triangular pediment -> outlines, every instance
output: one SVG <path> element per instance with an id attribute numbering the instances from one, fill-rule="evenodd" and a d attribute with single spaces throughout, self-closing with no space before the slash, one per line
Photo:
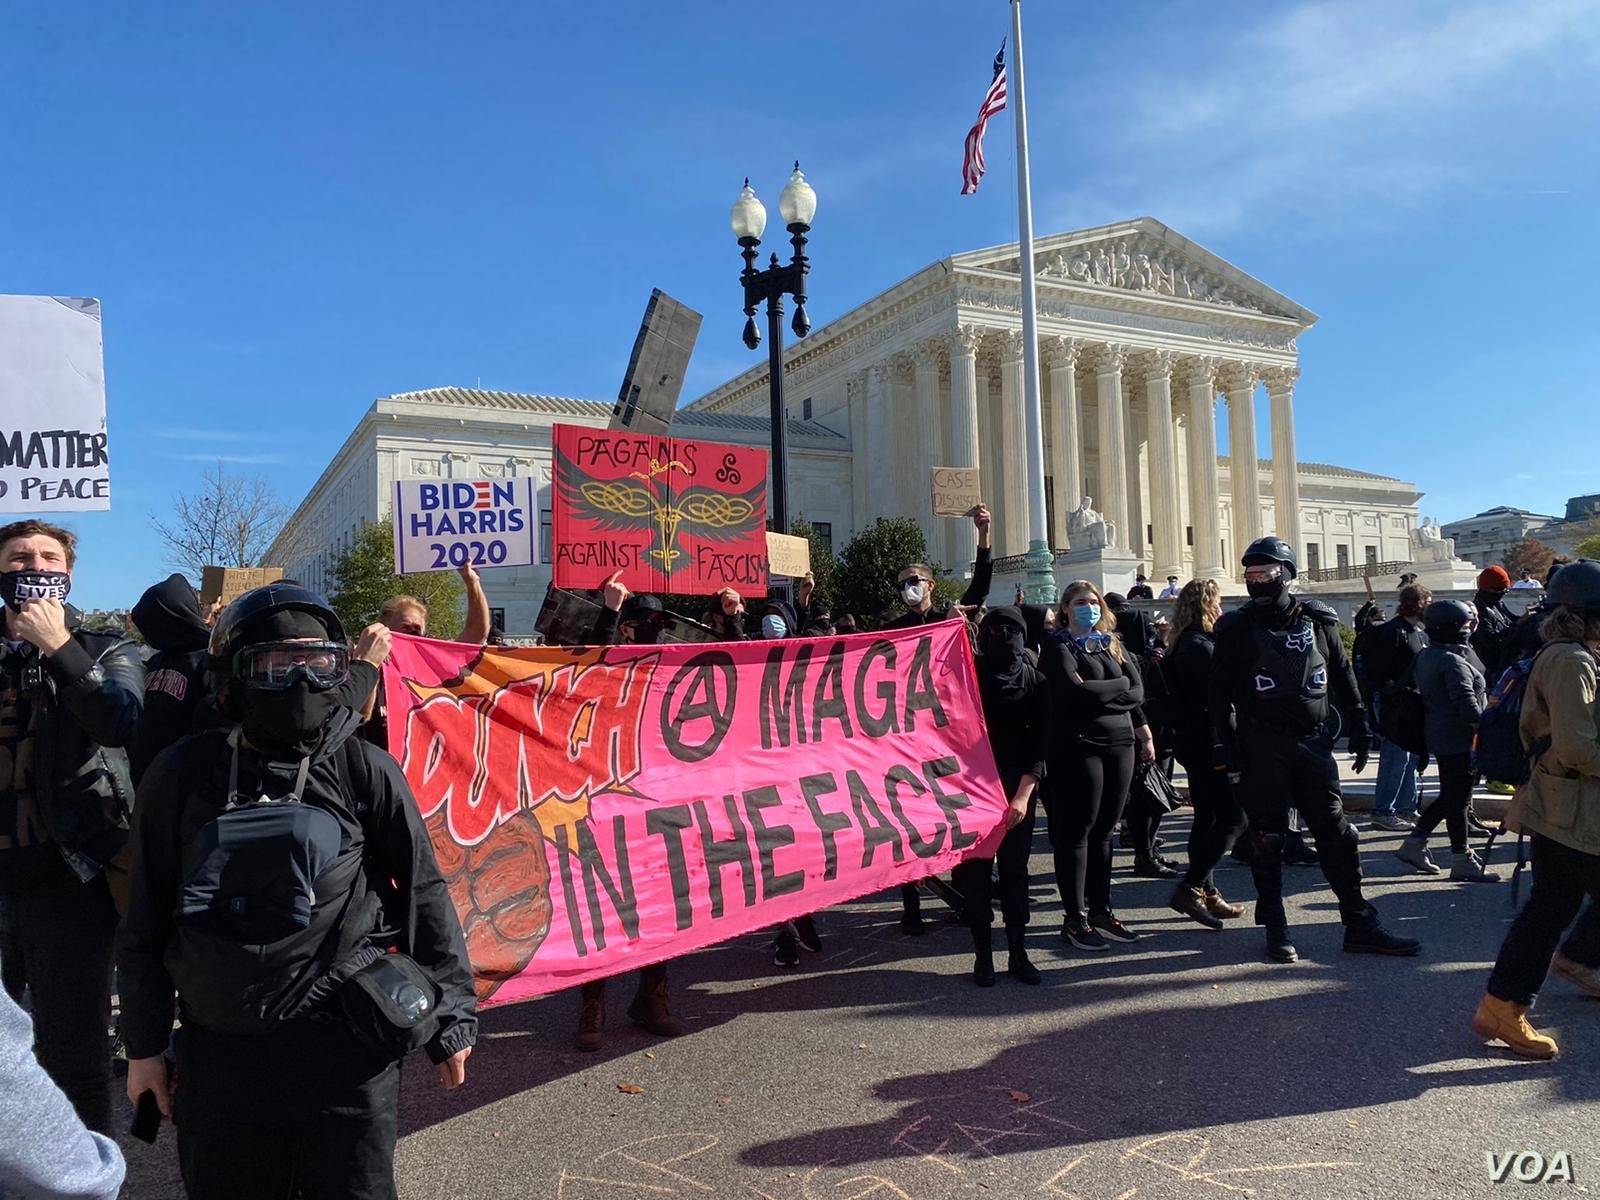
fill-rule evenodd
<path id="1" fill-rule="evenodd" d="M 1077 231 L 1034 238 L 1035 267 L 1039 280 L 1090 289 L 1141 293 L 1187 303 L 1254 312 L 1292 320 L 1306 328 L 1316 321 L 1317 315 L 1150 217 Z M 952 268 L 1020 274 L 1019 245 L 1013 243 L 955 255 L 951 259 Z"/>

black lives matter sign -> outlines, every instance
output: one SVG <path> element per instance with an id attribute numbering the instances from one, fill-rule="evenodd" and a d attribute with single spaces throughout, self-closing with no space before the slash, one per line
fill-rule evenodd
<path id="1" fill-rule="evenodd" d="M 99 301 L 91 299 L 0 295 L 0 513 L 20 513 L 105 510 L 110 508 L 109 456 Z"/>

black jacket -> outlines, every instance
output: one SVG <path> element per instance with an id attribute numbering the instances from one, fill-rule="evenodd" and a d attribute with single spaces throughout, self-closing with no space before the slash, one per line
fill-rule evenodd
<path id="1" fill-rule="evenodd" d="M 1359 682 L 1365 696 L 1375 695 L 1385 685 L 1400 679 L 1412 662 L 1430 643 L 1424 630 L 1402 616 L 1397 616 L 1372 628 L 1363 636 Z"/>
<path id="2" fill-rule="evenodd" d="M 1156 643 L 1148 620 L 1142 610 L 1129 606 L 1112 609 L 1117 635 L 1122 639 L 1124 646 L 1142 662 L 1150 653 Z"/>
<path id="3" fill-rule="evenodd" d="M 33 747 L 33 779 L 37 806 L 57 853 L 31 854 L 26 850 L 0 850 L 0 888 L 29 886 L 56 869 L 56 856 L 84 883 L 93 878 L 125 847 L 133 796 L 126 751 L 139 727 L 145 671 L 137 646 L 119 633 L 84 630 L 80 611 L 68 605 L 66 622 L 72 639 L 55 654 L 46 656 L 26 642 L 17 650 L 0 647 L 0 667 L 37 708 Z M 10 739 L 14 751 L 21 737 Z"/>
<path id="4" fill-rule="evenodd" d="M 1134 740 L 1134 728 L 1146 722 L 1141 707 L 1144 698 L 1142 678 L 1132 655 L 1125 653 L 1121 664 L 1106 650 L 1084 651 L 1068 636 L 1058 633 L 1043 649 L 1040 664 L 1051 691 L 1051 750 L 1059 752 L 1076 745 L 1103 746 L 1130 745 Z"/>
<path id="5" fill-rule="evenodd" d="M 1217 623 L 1208 702 L 1216 748 L 1223 763 L 1236 763 L 1237 718 L 1286 736 L 1309 737 L 1328 721 L 1331 698 L 1342 700 L 1352 746 L 1368 741 L 1364 704 L 1337 630 L 1338 616 L 1331 608 L 1313 599 L 1298 599 L 1285 610 L 1248 605 L 1227 614 Z M 1263 642 L 1272 642 L 1284 657 L 1270 661 L 1263 657 Z M 1306 678 L 1290 678 L 1286 673 L 1304 667 Z M 1326 674 L 1319 682 L 1314 678 L 1318 662 Z M 1309 643 L 1302 646 L 1300 638 L 1309 634 Z"/>
<path id="6" fill-rule="evenodd" d="M 340 941 L 363 949 L 395 947 L 412 957 L 438 983 L 440 1030 L 427 1049 L 435 1063 L 476 1042 L 474 982 L 461 928 L 411 791 L 394 758 L 363 741 L 353 743 L 364 764 L 366 780 L 350 784 L 367 795 L 345 796 L 340 761 L 357 719 L 351 712 L 314 756 L 302 800 L 335 816 L 347 847 L 358 846 L 364 868 L 365 898 L 347 906 L 350 889 L 317 898 L 311 921 L 318 934 L 343 928 Z M 194 999 L 217 987 L 203 939 L 188 935 L 174 918 L 200 832 L 221 812 L 228 799 L 232 752 L 227 731 L 218 730 L 186 737 L 155 758 L 141 783 L 133 828 L 134 851 L 129 906 L 117 943 L 123 1035 L 131 1058 L 162 1054 L 171 1033 L 175 996 L 185 1021 L 228 1034 L 240 1013 L 207 1011 Z M 296 764 L 270 763 L 246 746 L 240 746 L 240 791 L 288 792 Z M 327 938 L 317 936 L 316 968 L 298 968 L 285 980 L 313 990 L 321 969 L 337 966 L 326 959 Z"/>
<path id="7" fill-rule="evenodd" d="M 1014 793 L 1023 775 L 1030 774 L 1040 781 L 1044 776 L 1050 726 L 1048 701 L 1049 690 L 1043 675 L 1029 664 L 1023 671 L 1025 683 L 1019 694 L 1009 695 L 979 670 L 979 690 L 990 742 L 1007 799 Z"/>
<path id="8" fill-rule="evenodd" d="M 133 781 L 136 787 L 150 763 L 159 752 L 195 730 L 195 713 L 206 695 L 205 660 L 210 631 L 204 621 L 193 589 L 180 573 L 147 590 L 132 610 L 132 620 L 155 653 L 147 660 L 143 706 L 138 734 L 128 752 Z"/>
<path id="9" fill-rule="evenodd" d="M 979 548 L 976 553 L 972 578 L 959 603 L 969 606 L 981 604 L 986 600 L 991 586 L 993 573 L 992 552 L 986 548 Z M 882 627 L 889 630 L 912 628 L 937 621 L 948 619 L 957 615 L 950 606 L 931 606 L 924 612 L 906 610 Z"/>
<path id="10" fill-rule="evenodd" d="M 1491 688 L 1504 669 L 1526 654 L 1517 654 L 1516 649 L 1509 645 L 1520 619 L 1504 605 L 1503 593 L 1480 591 L 1475 595 L 1474 604 L 1478 614 L 1478 624 L 1471 636 L 1471 645 L 1484 665 L 1487 679 Z M 1530 654 L 1538 649 L 1539 642 L 1536 633 L 1527 649 Z"/>
<path id="11" fill-rule="evenodd" d="M 1184 632 L 1162 661 L 1161 668 L 1170 693 L 1169 716 L 1172 721 L 1174 741 L 1180 760 L 1195 757 L 1198 750 L 1204 750 L 1208 761 L 1212 738 L 1208 704 L 1211 667 L 1215 643 L 1212 635 L 1195 626 Z"/>

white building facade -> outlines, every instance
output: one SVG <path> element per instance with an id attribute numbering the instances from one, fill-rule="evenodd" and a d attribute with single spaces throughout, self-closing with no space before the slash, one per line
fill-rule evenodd
<path id="1" fill-rule="evenodd" d="M 1153 220 L 1145 218 L 1036 241 L 1049 529 L 1058 579 L 1074 578 L 1084 553 L 1111 555 L 1122 574 L 1106 584 L 1130 583 L 1134 572 L 1237 581 L 1241 548 L 1265 532 L 1287 537 L 1300 553 L 1303 573 L 1381 577 L 1413 557 L 1419 495 L 1413 484 L 1347 468 L 1296 461 L 1294 424 L 1297 338 L 1316 321 L 1315 315 Z M 1015 244 L 942 259 L 785 350 L 790 512 L 811 522 L 838 548 L 878 516 L 913 516 L 923 525 L 932 557 L 950 571 L 965 572 L 975 549 L 970 521 L 933 517 L 929 475 L 934 466 L 979 467 L 995 520 L 998 595 L 1020 573 L 1027 532 L 1019 256 Z M 552 424 L 607 425 L 610 404 L 548 396 L 444 388 L 385 397 L 372 404 L 291 519 L 272 561 L 315 588 L 332 589 L 331 568 L 363 522 L 386 517 L 395 479 L 537 476 L 542 559 L 549 562 Z M 751 445 L 769 444 L 769 391 L 764 362 L 678 411 L 673 433 Z M 485 586 L 508 634 L 529 633 L 550 576 L 548 566 L 484 571 Z M 1089 496 L 1110 546 L 1075 547 L 1070 514 Z M 1257 423 L 1258 396 L 1264 388 L 1269 418 Z M 1219 405 L 1226 405 L 1226 437 L 1218 444 Z"/>

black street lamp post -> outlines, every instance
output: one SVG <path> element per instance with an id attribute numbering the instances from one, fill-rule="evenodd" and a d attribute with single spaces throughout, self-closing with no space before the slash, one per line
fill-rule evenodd
<path id="1" fill-rule="evenodd" d="M 792 294 L 797 304 L 791 327 L 798 338 L 805 338 L 811 326 L 806 309 L 806 280 L 810 263 L 804 251 L 816 206 L 816 195 L 800 171 L 798 162 L 780 197 L 780 213 L 791 236 L 794 253 L 790 263 L 782 266 L 774 253 L 766 270 L 756 270 L 757 250 L 766 222 L 766 210 L 749 185 L 748 177 L 731 213 L 731 222 L 745 265 L 740 277 L 744 289 L 746 321 L 742 340 L 754 351 L 763 339 L 754 318 L 758 305 L 765 299 L 768 326 L 769 380 L 771 407 L 771 486 L 768 508 L 774 530 L 783 534 L 789 531 L 786 490 L 786 416 L 783 397 L 783 296 Z"/>

